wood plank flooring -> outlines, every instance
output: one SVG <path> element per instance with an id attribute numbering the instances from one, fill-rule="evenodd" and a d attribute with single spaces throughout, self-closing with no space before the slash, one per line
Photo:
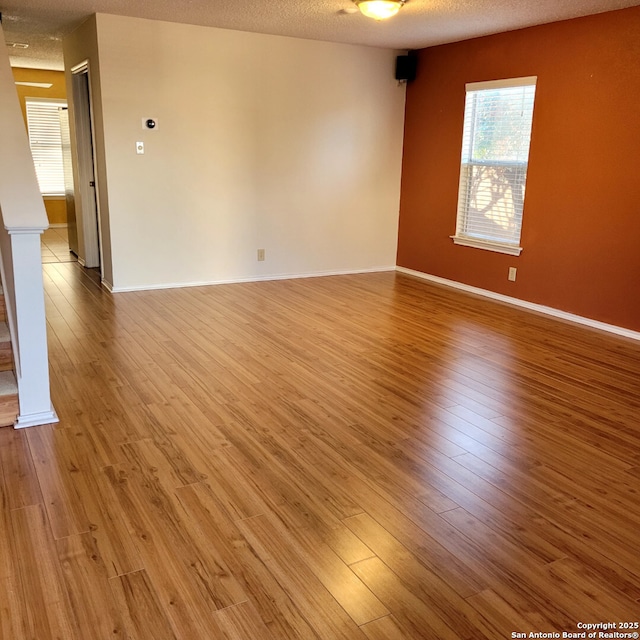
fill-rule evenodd
<path id="1" fill-rule="evenodd" d="M 578 623 L 640 622 L 640 344 L 444 289 L 400 274 L 384 273 L 109 295 L 76 263 L 44 265 L 53 399 L 61 423 L 19 431 L 0 429 L 1 494 L 0 531 L 0 638 L 14 640 L 170 640 L 396 640 L 401 639 L 496 640 L 534 632 L 579 632 Z"/>

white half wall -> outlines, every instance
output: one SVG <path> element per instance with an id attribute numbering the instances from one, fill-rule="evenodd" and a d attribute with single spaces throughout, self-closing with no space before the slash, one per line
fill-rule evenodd
<path id="1" fill-rule="evenodd" d="M 104 148 L 101 190 L 109 193 L 101 204 L 101 217 L 108 216 L 114 290 L 321 273 L 394 268 L 396 255 L 405 91 L 394 79 L 395 51 L 99 14 L 95 18 L 99 61 L 100 119 L 95 132 L 105 137 L 97 145 Z M 73 47 L 66 47 L 78 60 L 66 59 L 67 67 L 91 56 L 76 36 Z M 152 132 L 142 127 L 143 119 L 156 118 L 158 125 Z M 145 155 L 136 154 L 137 141 L 144 142 Z M 265 261 L 257 262 L 257 249 L 265 249 Z"/>

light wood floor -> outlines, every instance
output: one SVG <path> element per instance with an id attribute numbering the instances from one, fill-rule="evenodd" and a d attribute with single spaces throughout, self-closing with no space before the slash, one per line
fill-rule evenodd
<path id="1" fill-rule="evenodd" d="M 513 633 L 579 631 L 577 623 L 640 621 L 640 345 L 443 289 L 406 276 L 387 273 L 109 295 L 74 263 L 45 264 L 53 396 L 61 424 L 18 431 L 0 429 L 2 509 L 0 521 L 0 637 L 13 640 L 170 639 L 416 639 L 487 640 L 513 638 Z"/>
<path id="2" fill-rule="evenodd" d="M 46 229 L 41 236 L 41 258 L 43 263 L 73 262 L 77 261 L 77 257 L 69 251 L 68 230 L 66 227 L 56 227 Z"/>

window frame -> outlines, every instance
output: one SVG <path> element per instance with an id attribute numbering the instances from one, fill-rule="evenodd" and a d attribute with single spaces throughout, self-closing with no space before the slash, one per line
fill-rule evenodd
<path id="1" fill-rule="evenodd" d="M 60 163 L 59 168 L 61 175 L 60 189 L 55 191 L 51 190 L 43 190 L 41 184 L 42 178 L 38 167 L 38 163 L 40 158 L 38 154 L 39 149 L 46 148 L 57 147 L 57 145 L 51 144 L 39 143 L 34 139 L 33 128 L 34 124 L 30 118 L 29 104 L 44 104 L 51 105 L 57 110 L 68 107 L 67 100 L 57 98 L 31 97 L 27 96 L 25 99 L 25 110 L 29 143 L 41 195 L 48 198 L 59 198 L 64 197 L 66 192 L 65 187 L 63 152 L 63 148 L 61 132 L 58 124 L 57 131 L 53 132 L 53 136 L 58 138 L 60 151 Z M 45 159 L 40 161 L 51 164 L 51 161 Z"/>
<path id="2" fill-rule="evenodd" d="M 533 117 L 535 106 L 535 94 L 537 87 L 537 75 L 499 80 L 469 83 L 465 84 L 465 100 L 463 134 L 462 140 L 458 197 L 456 211 L 456 233 L 450 237 L 456 245 L 472 247 L 515 256 L 519 256 L 523 249 L 520 245 L 522 225 L 524 210 L 524 196 L 517 231 L 517 237 L 511 242 L 502 242 L 495 239 L 479 237 L 466 232 L 469 209 L 467 199 L 467 193 L 469 186 L 468 167 L 473 165 L 484 166 L 520 166 L 524 165 L 525 169 L 522 184 L 524 189 L 527 177 L 533 125 Z M 529 130 L 528 150 L 526 161 L 510 161 L 465 162 L 465 152 L 470 156 L 469 150 L 473 148 L 475 133 L 467 132 L 467 111 L 469 104 L 469 94 L 473 92 L 520 87 L 530 87 L 533 86 L 533 100 L 531 108 L 531 124 Z M 464 147 L 469 135 L 468 145 L 468 149 Z"/>

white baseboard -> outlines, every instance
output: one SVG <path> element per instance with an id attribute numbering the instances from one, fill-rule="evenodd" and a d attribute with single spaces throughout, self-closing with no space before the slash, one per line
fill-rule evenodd
<path id="1" fill-rule="evenodd" d="M 23 414 L 19 415 L 14 425 L 15 429 L 27 428 L 28 427 L 39 426 L 58 423 L 59 419 L 53 407 L 50 411 L 24 415 Z"/>
<path id="2" fill-rule="evenodd" d="M 640 341 L 640 333 L 632 330 L 587 318 L 542 305 L 526 301 L 447 279 L 398 266 L 395 269 L 399 272 L 462 291 L 488 298 L 511 305 L 565 320 L 573 323 L 582 325 Z"/>
<path id="3" fill-rule="evenodd" d="M 221 285 L 222 284 L 231 284 L 270 281 L 332 276 L 341 275 L 350 275 L 367 273 L 388 272 L 397 270 L 395 266 L 384 266 L 358 270 L 346 270 L 314 272 L 298 274 L 281 274 L 231 279 L 204 281 L 181 283 L 170 283 L 155 285 L 144 285 L 128 287 L 111 287 L 110 292 L 118 293 L 192 287 Z"/>
<path id="4" fill-rule="evenodd" d="M 101 285 L 105 287 L 106 288 L 108 292 L 113 293 L 114 289 L 112 284 L 103 278 L 101 280 Z"/>

